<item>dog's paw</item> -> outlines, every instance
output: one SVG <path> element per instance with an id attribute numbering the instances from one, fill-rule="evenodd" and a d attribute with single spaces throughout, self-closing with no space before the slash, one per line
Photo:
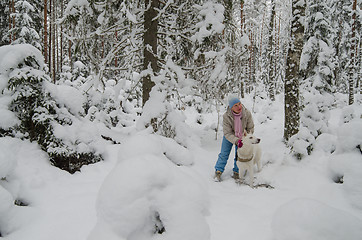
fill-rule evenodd
<path id="1" fill-rule="evenodd" d="M 240 179 L 235 179 L 235 183 L 238 185 L 239 185 L 243 184 L 243 180 L 239 178 Z"/>
<path id="2" fill-rule="evenodd" d="M 260 184 L 256 184 L 253 188 L 264 188 L 273 189 L 275 188 L 271 185 L 267 183 L 258 183 Z"/>

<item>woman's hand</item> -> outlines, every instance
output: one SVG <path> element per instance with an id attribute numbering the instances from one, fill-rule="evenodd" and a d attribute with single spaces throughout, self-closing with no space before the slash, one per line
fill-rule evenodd
<path id="1" fill-rule="evenodd" d="M 241 148 L 243 145 L 242 139 L 240 139 L 238 140 L 236 146 L 237 144 L 238 148 Z"/>

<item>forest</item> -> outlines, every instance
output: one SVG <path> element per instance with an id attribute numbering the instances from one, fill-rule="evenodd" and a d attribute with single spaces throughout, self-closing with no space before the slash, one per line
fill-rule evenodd
<path id="1" fill-rule="evenodd" d="M 36 140 L 49 155 L 52 162 L 57 166 L 72 171 L 64 161 L 80 166 L 90 161 L 97 161 L 101 158 L 90 151 L 78 153 L 75 146 L 69 146 L 53 134 L 52 122 L 62 125 L 71 124 L 71 116 L 59 116 L 68 114 L 103 122 L 108 127 L 127 126 L 131 123 L 127 120 L 128 106 L 140 110 L 142 122 L 137 125 L 151 126 L 155 132 L 168 137 L 176 137 L 175 125 L 170 118 L 172 112 L 191 107 L 207 112 L 207 106 L 222 106 L 224 98 L 231 91 L 243 97 L 247 94 L 274 101 L 277 95 L 284 94 L 285 104 L 284 139 L 287 143 L 304 124 L 301 114 L 308 104 L 321 96 L 325 99 L 330 99 L 337 93 L 348 95 L 348 105 L 356 101 L 355 95 L 362 91 L 360 82 L 361 70 L 361 25 L 360 2 L 356 0 L 336 1 L 286 1 L 282 0 L 258 1 L 171 1 L 149 0 L 111 1 L 82 0 L 60 1 L 55 0 L 35 1 L 1 1 L 1 46 L 8 47 L 28 44 L 41 52 L 41 63 L 30 54 L 9 69 L 17 73 L 10 74 L 8 69 L 2 69 L 10 79 L 8 89 L 22 96 L 12 102 L 10 108 L 21 121 L 20 125 L 1 129 L 1 136 L 23 134 L 32 141 Z M 59 86 L 67 86 L 79 90 L 86 99 L 78 112 L 61 113 L 55 98 L 42 89 L 43 81 Z M 320 100 L 315 111 L 322 112 L 333 105 L 333 100 Z M 24 96 L 18 91 L 26 86 L 35 91 L 32 96 Z M 303 98 L 302 90 L 313 94 L 312 100 Z M 152 107 L 146 110 L 153 103 L 164 107 L 155 112 Z M 28 68 L 42 71 L 40 75 L 34 76 Z M 323 130 L 319 129 L 312 137 L 317 137 Z M 44 117 L 40 120 L 36 118 L 40 114 Z M 24 113 L 19 109 L 28 109 Z M 326 118 L 322 116 L 316 122 Z"/>
<path id="2" fill-rule="evenodd" d="M 362 85 L 361 0 L 69 0 L 0 0 L 0 239 L 113 239 L 121 240 L 166 239 L 201 240 L 238 239 L 242 238 L 276 240 L 303 239 L 359 239 L 362 233 L 361 155 L 362 151 Z M 262 171 L 256 174 L 256 186 L 237 185 L 228 175 L 232 171 L 227 167 L 223 183 L 212 182 L 213 167 L 223 135 L 222 118 L 229 94 L 237 95 L 252 114 L 263 149 Z"/>

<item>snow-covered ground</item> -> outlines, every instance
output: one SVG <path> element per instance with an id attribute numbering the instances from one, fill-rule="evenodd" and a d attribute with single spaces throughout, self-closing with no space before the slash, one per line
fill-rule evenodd
<path id="1" fill-rule="evenodd" d="M 193 239 L 230 240 L 249 239 L 258 240 L 323 239 L 327 240 L 340 239 L 356 240 L 362 237 L 362 158 L 360 150 L 355 147 L 357 143 L 362 143 L 362 107 L 356 104 L 352 107 L 357 119 L 341 126 L 343 107 L 331 111 L 330 133 L 320 137 L 312 154 L 299 161 L 292 158 L 282 141 L 284 116 L 282 102 L 280 98 L 273 104 L 260 104 L 254 107 L 255 135 L 261 139 L 263 169 L 256 176 L 256 183 L 269 184 L 275 188 L 251 188 L 246 185 L 238 185 L 232 178 L 232 153 L 221 182 L 213 182 L 214 166 L 220 149 L 222 132 L 215 138 L 213 127 L 217 121 L 216 113 L 204 115 L 202 125 L 197 124 L 198 113 L 188 110 L 185 114 L 194 134 L 200 139 L 186 149 L 172 140 L 142 132 L 115 130 L 109 134 L 120 141 L 121 145 L 103 141 L 101 147 L 105 161 L 83 167 L 81 171 L 72 175 L 50 165 L 46 156 L 35 143 L 8 138 L 0 138 L 0 172 L 2 179 L 0 183 L 0 228 L 2 239 L 11 240 L 35 239 L 40 240 L 87 240 L 104 239 L 111 240 L 176 239 L 189 240 Z M 248 98 L 241 101 L 251 110 L 254 103 Z M 14 200 L 19 200 L 27 206 L 14 205 Z M 150 235 L 156 229 L 164 233 Z M 334 182 L 343 176 L 343 183 Z"/>

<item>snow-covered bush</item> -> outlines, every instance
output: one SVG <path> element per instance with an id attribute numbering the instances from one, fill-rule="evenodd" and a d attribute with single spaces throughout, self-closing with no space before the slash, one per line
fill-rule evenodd
<path id="1" fill-rule="evenodd" d="M 17 119 L 11 127 L 11 130 L 1 129 L 2 134 L 28 139 L 37 142 L 44 151 L 48 153 L 51 162 L 56 166 L 67 171 L 72 172 L 77 171 L 82 165 L 96 162 L 102 159 L 91 147 L 85 148 L 89 143 L 85 143 L 80 141 L 67 142 L 55 135 L 54 130 L 55 126 L 62 125 L 66 125 L 70 126 L 78 119 L 73 116 L 83 110 L 80 102 L 71 100 L 78 95 L 76 89 L 66 86 L 61 87 L 66 89 L 57 88 L 54 84 L 50 83 L 49 77 L 44 71 L 44 65 L 41 54 L 39 51 L 30 45 L 15 45 L 2 47 L 0 49 L 1 63 L 7 59 L 7 66 L 0 70 L 3 89 L 2 90 L 1 98 L 11 98 L 8 108 L 14 115 Z M 63 100 L 59 91 L 66 94 L 70 99 Z M 81 152 L 79 146 L 83 146 Z"/>
<path id="2" fill-rule="evenodd" d="M 10 226 L 9 220 L 11 219 L 11 215 L 10 214 L 14 207 L 14 203 L 13 205 L 14 200 L 11 194 L 4 188 L 0 185 L 0 216 L 1 214 L 0 221 L 0 237 L 4 235 L 8 234 Z"/>
<path id="3" fill-rule="evenodd" d="M 349 106 L 344 107 L 342 111 L 342 114 L 340 120 L 340 125 L 347 123 L 356 118 L 356 115 L 354 111 L 354 107 L 349 105 Z"/>
<path id="4" fill-rule="evenodd" d="M 15 168 L 16 164 L 16 154 L 17 152 L 14 146 L 12 139 L 11 139 L 7 137 L 3 137 L 1 138 L 0 139 L 0 153 L 1 151 L 0 158 L 0 179 L 6 179 L 7 176 L 10 175 Z"/>
<path id="5" fill-rule="evenodd" d="M 305 156 L 311 154 L 314 148 L 314 144 L 317 137 L 323 133 L 328 133 L 329 129 L 328 130 L 329 110 L 332 105 L 334 100 L 331 94 L 325 93 L 323 94 L 313 88 L 311 91 L 304 94 L 304 108 L 301 114 L 301 119 L 300 128 L 298 134 L 292 136 L 288 143 L 292 148 L 294 154 L 298 159 L 302 159 Z"/>
<path id="6" fill-rule="evenodd" d="M 208 194 L 202 180 L 187 172 L 186 165 L 193 164 L 193 157 L 190 151 L 179 145 L 173 140 L 157 135 L 140 134 L 129 139 L 119 150 L 119 163 L 106 178 L 99 192 L 97 204 L 97 224 L 89 236 L 89 240 L 104 238 L 111 239 L 135 239 L 204 240 L 210 239 L 210 230 L 205 217 L 207 210 L 208 202 L 207 198 Z"/>

